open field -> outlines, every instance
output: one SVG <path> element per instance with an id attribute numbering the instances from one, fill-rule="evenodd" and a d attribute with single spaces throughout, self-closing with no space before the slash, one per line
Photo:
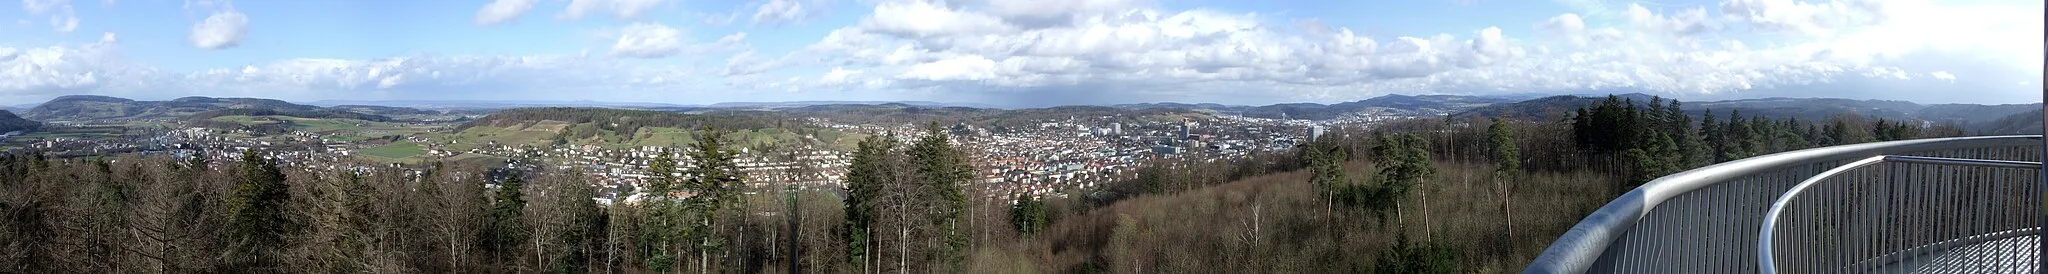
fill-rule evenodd
<path id="1" fill-rule="evenodd" d="M 568 134 L 563 140 L 571 144 L 584 144 L 595 145 L 609 149 L 619 149 L 648 146 L 671 147 L 681 147 L 693 144 L 697 134 L 695 130 L 671 127 L 644 127 L 629 135 L 617 131 L 605 130 L 592 123 L 572 124 L 556 121 L 541 121 L 529 126 L 518 125 L 507 127 L 475 126 L 456 133 L 432 133 L 420 135 L 436 140 L 456 142 L 445 147 L 450 150 L 465 151 L 491 141 L 512 146 L 524 145 L 545 146 L 553 143 L 558 135 Z M 773 128 L 735 131 L 728 135 L 743 146 L 798 145 L 813 142 L 797 131 Z M 849 150 L 865 135 L 828 130 L 819 130 L 814 145 Z M 576 132 L 588 135 L 578 138 Z"/>
<path id="2" fill-rule="evenodd" d="M 378 157 L 390 159 L 401 159 L 425 154 L 425 150 L 415 143 L 407 142 L 400 142 L 367 149 L 361 151 L 362 155 Z"/>

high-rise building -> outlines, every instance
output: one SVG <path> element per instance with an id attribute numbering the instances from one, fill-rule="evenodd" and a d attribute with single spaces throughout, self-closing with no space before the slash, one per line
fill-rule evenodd
<path id="1" fill-rule="evenodd" d="M 1111 133 L 1113 135 L 1122 135 L 1123 133 L 1122 128 L 1120 123 L 1112 123 L 1111 126 L 1112 126 Z"/>
<path id="2" fill-rule="evenodd" d="M 1191 125 L 1189 121 L 1183 120 L 1180 126 L 1180 134 L 1179 139 L 1187 139 L 1191 137 L 1190 132 Z"/>
<path id="3" fill-rule="evenodd" d="M 1313 125 L 1309 128 L 1308 141 L 1315 141 L 1321 137 L 1324 133 L 1324 128 L 1319 125 Z"/>

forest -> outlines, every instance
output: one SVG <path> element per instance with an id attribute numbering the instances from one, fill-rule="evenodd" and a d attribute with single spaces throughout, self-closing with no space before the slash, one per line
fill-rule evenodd
<path id="1" fill-rule="evenodd" d="M 639 202 L 610 204 L 595 202 L 589 177 L 571 172 L 503 173 L 466 167 L 435 167 L 413 172 L 398 170 L 324 171 L 277 163 L 257 151 L 218 151 L 242 155 L 239 161 L 213 162 L 160 155 L 56 159 L 31 152 L 0 155 L 0 273 L 252 272 L 503 273 L 885 273 L 889 272 L 1058 273 L 1250 272 L 1257 273 L 1445 273 L 1517 271 L 1584 214 L 1634 186 L 1672 172 L 1769 153 L 1837 144 L 1963 135 L 1959 128 L 1840 116 L 1822 122 L 1712 113 L 1694 123 L 1677 101 L 1609 99 L 1559 120 L 1481 119 L 1415 119 L 1373 128 L 1340 131 L 1291 151 L 1266 153 L 1238 160 L 1164 159 L 1147 164 L 1127 180 L 1045 197 L 998 193 L 971 183 L 975 167 L 937 122 L 917 136 L 872 136 L 858 144 L 843 189 L 809 190 L 748 186 L 749 179 L 768 175 L 739 173 L 732 139 L 718 130 L 699 135 L 683 157 L 659 157 L 648 167 L 654 174 Z"/>

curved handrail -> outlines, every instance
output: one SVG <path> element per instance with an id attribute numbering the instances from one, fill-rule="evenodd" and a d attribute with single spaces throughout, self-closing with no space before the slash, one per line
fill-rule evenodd
<path id="1" fill-rule="evenodd" d="M 1841 173 L 1858 168 L 1884 162 L 1887 156 L 1874 156 L 1846 164 L 1823 172 L 1809 178 L 1796 185 L 1774 201 L 1766 214 L 1759 232 L 1758 249 L 1760 273 L 1777 273 L 1772 246 L 1774 235 L 1773 231 L 1777 228 L 1777 220 L 1791 200 L 1817 183 Z"/>
<path id="2" fill-rule="evenodd" d="M 1880 163 L 1891 162 L 1918 163 L 1944 165 L 1964 165 L 2009 168 L 2042 168 L 2041 163 L 2035 162 L 1942 158 L 1892 155 L 1883 155 L 1866 158 L 1836 167 L 1817 174 L 1797 184 L 1780 196 L 1772 203 L 1763 220 L 1758 233 L 1758 260 L 1760 273 L 1777 273 L 1773 244 L 1779 219 L 1787 207 L 1806 190 L 1840 173 Z"/>
<path id="3" fill-rule="evenodd" d="M 2037 146 L 2042 144 L 2042 135 L 2008 135 L 1906 140 L 1834 146 L 1777 153 L 1718 164 L 1660 177 L 1630 191 L 1597 209 L 1562 235 L 1525 268 L 1524 273 L 1583 273 L 1592 267 L 1612 242 L 1619 238 L 1659 204 L 1679 195 L 1743 176 L 1806 164 L 1950 148 L 2005 146 Z"/>

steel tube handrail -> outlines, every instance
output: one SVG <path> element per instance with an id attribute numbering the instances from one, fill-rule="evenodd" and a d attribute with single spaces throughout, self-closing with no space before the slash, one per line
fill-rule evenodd
<path id="1" fill-rule="evenodd" d="M 1753 157 L 1699 168 L 1657 178 L 1620 196 L 1597 209 L 1556 239 L 1525 269 L 1524 273 L 1584 273 L 1605 262 L 1604 256 L 1623 257 L 1630 254 L 1609 254 L 1609 248 L 1622 248 L 1613 245 L 1631 231 L 1661 204 L 1676 197 L 1715 185 L 1762 174 L 1821 163 L 1850 160 L 1889 154 L 1904 154 L 1972 148 L 2039 146 L 2045 142 L 2041 135 L 2012 135 L 1925 139 L 1856 144 L 1816 148 Z M 1731 195 L 1747 195 L 1748 188 L 1723 190 Z M 1780 193 L 1766 193 L 1761 194 L 1775 196 Z M 1754 258 L 1752 253 L 1741 257 Z"/>
<path id="2" fill-rule="evenodd" d="M 2043 167 L 2040 162 L 1969 159 L 1891 155 L 1881 155 L 1867 158 L 1839 166 L 1815 175 L 1799 183 L 1779 197 L 1771 206 L 1764 218 L 1758 236 L 1758 247 L 1759 270 L 1763 273 L 1777 273 L 1773 244 L 1778 221 L 1784 210 L 1805 191 L 1823 181 L 1841 173 L 1879 163 L 1890 162 L 2007 168 L 2038 169 Z"/>

